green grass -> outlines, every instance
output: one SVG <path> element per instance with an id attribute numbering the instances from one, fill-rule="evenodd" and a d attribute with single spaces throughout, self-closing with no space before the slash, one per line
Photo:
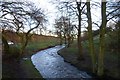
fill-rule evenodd
<path id="1" fill-rule="evenodd" d="M 26 50 L 27 54 L 26 52 L 27 57 L 31 58 L 30 57 L 31 55 L 36 53 L 37 50 L 38 52 L 38 50 L 46 48 L 50 46 L 54 46 L 58 44 L 58 42 L 53 40 L 49 41 L 44 41 L 40 42 L 42 41 L 34 42 L 29 42 L 29 43 L 26 48 Z M 22 65 L 28 75 L 28 77 L 37 78 L 41 78 L 43 77 L 39 74 L 41 73 L 38 73 L 38 72 L 35 68 L 30 59 L 23 61 Z M 29 54 L 30 56 L 28 56 Z"/>
<path id="2" fill-rule="evenodd" d="M 26 77 L 29 78 L 42 78 L 39 80 L 43 80 L 42 77 L 39 72 L 35 69 L 33 68 L 35 68 L 30 59 L 28 59 L 23 61 L 22 60 L 21 65 L 24 70 L 26 74 Z"/>
<path id="3" fill-rule="evenodd" d="M 26 49 L 33 51 L 41 48 L 41 49 L 49 46 L 53 46 L 59 43 L 55 42 L 57 41 L 44 41 L 40 42 L 31 42 L 28 44 Z"/>
<path id="4" fill-rule="evenodd" d="M 24 55 L 28 54 L 26 55 L 31 55 L 36 53 L 36 51 L 43 49 L 48 47 L 57 45 L 59 42 L 55 40 L 49 40 L 51 41 L 45 40 L 47 41 L 43 41 L 33 42 L 29 42 L 26 48 L 26 52 L 28 52 Z"/>
<path id="5" fill-rule="evenodd" d="M 20 50 L 19 46 L 15 45 L 13 45 L 9 47 L 9 53 L 8 53 L 10 57 L 14 57 L 15 58 L 19 57 L 20 51 Z"/>
<path id="6" fill-rule="evenodd" d="M 25 60 L 21 59 L 20 64 L 20 66 L 21 68 L 20 67 L 21 72 L 22 72 L 26 74 L 24 77 L 27 78 L 41 78 L 42 80 L 42 77 L 38 71 L 37 70 L 32 63 L 30 59 L 31 59 L 31 55 L 32 55 L 36 53 L 36 51 L 38 51 L 45 48 L 52 46 L 54 46 L 58 44 L 59 44 L 58 40 L 52 39 L 54 40 L 50 39 L 52 40 L 45 40 L 34 42 L 29 42 L 25 50 L 25 52 L 23 56 L 24 57 L 29 59 Z M 9 65 L 14 66 L 15 66 L 14 63 L 10 63 L 10 64 L 5 62 L 4 60 L 5 65 L 4 66 L 4 78 L 7 77 L 16 76 L 14 75 L 19 73 L 20 72 L 16 73 L 18 71 L 14 71 L 14 70 L 11 66 L 10 70 L 8 67 Z M 5 55 L 9 55 L 13 58 L 16 58 L 16 60 L 19 55 L 20 49 L 20 44 L 16 44 L 14 45 L 10 45 L 10 49 L 8 50 L 11 52 Z M 12 71 L 14 74 L 13 75 L 7 72 Z M 18 64 L 19 64 L 19 63 L 15 63 Z M 10 61 L 9 59 L 8 61 Z M 21 69 L 22 68 L 22 71 Z"/>
<path id="7" fill-rule="evenodd" d="M 36 53 L 36 51 L 38 51 L 45 48 L 57 45 L 60 43 L 58 41 L 53 39 L 53 40 L 48 41 L 50 40 L 41 41 L 33 42 L 29 42 L 28 45 L 27 45 L 23 56 L 30 56 Z M 18 57 L 20 53 L 20 49 L 21 47 L 20 42 L 19 44 L 11 45 L 10 44 L 9 53 L 6 55 L 13 57 Z"/>
<path id="8" fill-rule="evenodd" d="M 107 50 L 108 47 L 107 46 L 108 44 L 107 43 L 109 40 L 110 39 L 106 39 L 106 46 L 105 45 L 106 48 L 104 60 L 104 66 L 106 70 L 107 68 L 107 71 L 105 73 L 109 76 L 116 77 L 114 78 L 119 78 L 118 71 L 119 71 L 118 64 L 118 53 L 115 53 Z M 89 69 L 90 65 L 89 62 L 92 60 L 90 59 L 87 63 L 89 64 L 86 64 L 83 60 L 82 66 L 80 63 L 82 62 L 73 62 L 73 59 L 75 61 L 73 58 L 72 60 L 67 57 L 71 57 L 69 56 L 72 55 L 71 58 L 74 56 L 78 56 L 77 49 L 77 42 L 75 41 L 72 45 L 71 43 L 71 47 L 67 48 L 64 49 L 59 51 L 59 54 L 64 57 L 65 60 L 72 63 L 73 64 L 79 68 L 84 68 L 84 66 L 88 66 L 86 68 L 86 70 Z M 87 40 L 83 42 L 82 41 L 83 49 L 83 53 L 85 54 L 83 54 L 85 58 L 90 58 L 89 47 L 88 48 L 89 43 L 88 45 L 88 40 Z M 98 56 L 99 53 L 99 38 L 97 37 L 94 38 L 94 43 L 95 51 Z M 76 64 L 74 63 L 78 63 Z M 84 63 L 85 65 L 83 65 Z M 79 66 L 78 64 L 79 63 Z"/>

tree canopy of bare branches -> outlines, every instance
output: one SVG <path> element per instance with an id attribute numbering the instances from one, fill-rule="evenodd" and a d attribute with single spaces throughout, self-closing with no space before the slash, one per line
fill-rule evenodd
<path id="1" fill-rule="evenodd" d="M 24 51 L 24 50 L 28 43 L 28 41 L 32 35 L 31 34 L 32 31 L 42 25 L 44 25 L 42 24 L 46 21 L 45 16 L 41 8 L 37 8 L 33 3 L 21 2 L 17 2 L 18 1 L 14 2 L 1 2 L 0 5 L 1 6 L 0 9 L 0 15 L 1 13 L 0 18 L 1 18 L 0 25 L 1 27 L 2 25 L 3 35 L 5 39 L 4 33 L 4 30 L 10 30 L 15 31 L 17 35 L 21 38 L 21 46 L 22 44 L 21 51 L 21 55 Z"/>

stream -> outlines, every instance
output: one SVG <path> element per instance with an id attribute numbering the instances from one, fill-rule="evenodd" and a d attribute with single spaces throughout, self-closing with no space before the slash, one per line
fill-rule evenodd
<path id="1" fill-rule="evenodd" d="M 65 47 L 64 45 L 62 46 L 57 46 L 47 49 L 40 51 L 33 55 L 32 56 L 31 58 L 32 62 L 33 63 L 35 67 L 43 77 L 43 78 L 47 78 L 45 79 L 50 78 L 91 78 L 91 76 L 89 76 L 86 72 L 78 70 L 77 68 L 66 62 L 64 62 L 64 60 L 61 56 L 57 54 L 58 53 L 56 52 Z"/>

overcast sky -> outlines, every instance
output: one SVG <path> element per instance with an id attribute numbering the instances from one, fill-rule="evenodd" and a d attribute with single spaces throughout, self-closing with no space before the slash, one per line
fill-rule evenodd
<path id="1" fill-rule="evenodd" d="M 33 2 L 37 5 L 41 7 L 43 9 L 44 9 L 46 15 L 48 20 L 48 24 L 46 25 L 49 30 L 52 30 L 53 28 L 54 21 L 56 17 L 56 13 L 57 9 L 56 9 L 55 5 L 50 2 L 52 0 L 29 0 L 27 1 L 32 1 Z"/>
<path id="2" fill-rule="evenodd" d="M 37 5 L 41 7 L 41 8 L 45 10 L 45 13 L 48 18 L 48 25 L 46 25 L 49 30 L 55 29 L 54 28 L 54 26 L 53 25 L 55 21 L 54 21 L 57 16 L 56 11 L 57 13 L 57 9 L 54 3 L 53 5 L 50 1 L 52 0 L 29 0 L 27 1 L 32 1 L 33 2 Z M 92 9 L 91 10 L 91 11 L 93 15 L 92 16 L 94 21 L 98 21 L 96 20 L 100 19 L 100 15 L 101 17 L 100 13 L 100 9 L 94 8 Z"/>
<path id="3" fill-rule="evenodd" d="M 26 1 L 30 2 L 28 1 L 35 3 L 36 6 L 42 8 L 44 10 L 45 14 L 46 18 L 47 16 L 48 22 L 47 25 L 46 23 L 47 29 L 52 30 L 53 29 L 53 25 L 51 24 L 54 24 L 54 19 L 56 18 L 56 14 L 55 14 L 57 9 L 56 9 L 55 5 L 53 5 L 50 1 L 52 0 L 0 0 L 1 1 L 7 2 L 18 1 L 24 1 L 22 2 Z"/>
<path id="4" fill-rule="evenodd" d="M 46 15 L 48 20 L 48 24 L 46 25 L 47 29 L 52 30 L 54 29 L 54 26 L 53 25 L 55 21 L 54 21 L 56 17 L 58 17 L 56 13 L 57 11 L 57 9 L 54 3 L 53 5 L 50 1 L 54 1 L 53 0 L 19 0 L 21 1 L 30 1 L 35 3 L 36 5 L 37 6 L 43 9 L 44 9 Z M 100 8 L 96 7 L 93 8 L 92 6 L 91 10 L 92 16 L 92 20 L 97 22 L 98 20 L 100 22 L 101 17 L 101 13 Z M 91 2 L 92 4 L 92 1 L 95 1 L 99 2 L 102 0 L 92 0 Z M 4 1 L 17 1 L 15 0 L 1 0 Z M 119 0 L 107 0 L 113 2 L 117 1 Z M 18 0 L 16 0 L 18 1 L 20 1 Z M 85 1 L 87 0 L 83 0 Z"/>
<path id="5" fill-rule="evenodd" d="M 45 11 L 45 13 L 48 18 L 48 23 L 49 21 L 48 25 L 46 25 L 48 29 L 52 30 L 54 27 L 53 25 L 55 21 L 53 21 L 57 18 L 55 17 L 58 17 L 56 13 L 57 11 L 56 5 L 50 2 L 50 1 L 54 1 L 52 0 L 29 0 L 27 1 L 32 1 L 33 2 L 37 5 L 44 9 Z M 99 5 L 99 8 L 98 6 L 94 6 L 93 8 L 93 5 L 91 9 L 92 17 L 92 21 L 97 22 L 99 22 L 100 23 L 99 26 L 101 23 L 101 10 Z M 91 0 L 91 3 L 97 2 L 101 3 L 101 0 Z M 118 1 L 120 0 L 106 0 L 112 2 Z M 94 24 L 93 29 L 98 29 Z M 66 0 L 61 0 L 64 1 L 68 1 Z M 85 1 L 87 0 L 83 0 L 81 1 Z M 83 28 L 82 30 L 84 30 Z"/>

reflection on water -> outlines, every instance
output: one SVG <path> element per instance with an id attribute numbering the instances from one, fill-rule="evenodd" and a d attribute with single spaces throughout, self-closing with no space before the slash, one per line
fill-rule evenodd
<path id="1" fill-rule="evenodd" d="M 64 59 L 60 56 L 57 54 L 57 51 L 65 47 L 63 46 L 58 46 L 44 50 L 41 51 L 31 57 L 31 59 L 33 63 L 35 66 L 35 67 L 40 73 L 43 77 L 44 78 L 90 78 L 90 77 L 86 72 L 80 71 L 78 69 L 66 62 L 64 62 Z"/>

